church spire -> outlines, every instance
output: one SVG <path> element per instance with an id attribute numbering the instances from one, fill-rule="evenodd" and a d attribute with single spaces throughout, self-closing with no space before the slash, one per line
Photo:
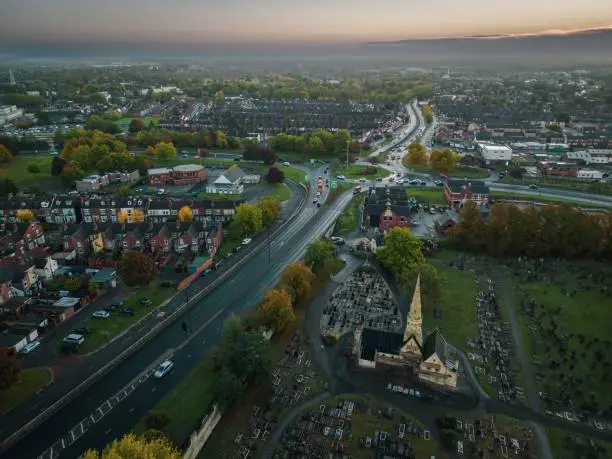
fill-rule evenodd
<path id="1" fill-rule="evenodd" d="M 422 316 L 420 282 L 420 273 L 417 278 L 408 316 L 404 336 L 404 341 L 407 341 L 411 336 L 415 337 L 420 346 L 423 344 L 422 335 Z"/>

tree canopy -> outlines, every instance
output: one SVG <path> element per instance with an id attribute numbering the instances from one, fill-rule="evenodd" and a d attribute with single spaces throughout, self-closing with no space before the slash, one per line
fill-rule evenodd
<path id="1" fill-rule="evenodd" d="M 313 286 L 316 277 L 308 266 L 305 265 L 303 261 L 297 261 L 287 266 L 280 275 L 280 283 L 292 296 L 294 304 L 302 303 L 309 299 L 312 294 Z"/>
<path id="2" fill-rule="evenodd" d="M 186 205 L 186 206 L 181 207 L 178 212 L 178 218 L 180 222 L 191 222 L 193 219 L 193 213 L 192 208 Z"/>
<path id="3" fill-rule="evenodd" d="M 398 227 L 394 227 L 385 234 L 384 246 L 376 250 L 376 256 L 385 267 L 398 276 L 405 270 L 412 271 L 416 271 L 426 262 L 422 250 L 422 241 L 415 236 L 409 228 Z"/>
<path id="4" fill-rule="evenodd" d="M 263 324 L 271 328 L 276 332 L 282 331 L 288 325 L 296 319 L 292 303 L 292 299 L 289 293 L 283 289 L 273 289 L 266 292 L 263 303 L 259 304 L 258 313 Z"/>
<path id="5" fill-rule="evenodd" d="M 263 225 L 267 225 L 273 221 L 280 216 L 281 212 L 281 206 L 279 200 L 272 196 L 268 196 L 261 199 L 258 205 L 261 210 L 262 217 L 262 221 Z"/>
<path id="6" fill-rule="evenodd" d="M 248 203 L 243 203 L 238 206 L 235 213 L 233 224 L 239 228 L 241 236 L 244 237 L 250 236 L 261 230 L 263 226 L 263 218 L 262 209 L 258 206 Z"/>
<path id="7" fill-rule="evenodd" d="M 13 155 L 5 145 L 1 144 L 0 145 L 0 163 L 7 163 L 13 160 Z"/>
<path id="8" fill-rule="evenodd" d="M 119 267 L 119 273 L 123 281 L 128 286 L 147 285 L 155 278 L 155 261 L 149 256 L 139 252 L 130 251 L 123 254 Z"/>
<path id="9" fill-rule="evenodd" d="M 430 162 L 432 169 L 442 172 L 449 172 L 454 170 L 456 166 L 460 159 L 459 155 L 455 152 L 446 147 L 442 149 L 437 149 L 432 151 L 430 155 Z"/>
<path id="10" fill-rule="evenodd" d="M 321 238 L 307 245 L 306 252 L 304 258 L 304 263 L 314 272 L 319 272 L 334 256 L 333 244 L 328 239 Z"/>
<path id="11" fill-rule="evenodd" d="M 102 452 L 91 450 L 86 451 L 80 458 L 82 459 L 180 459 L 182 456 L 178 450 L 174 448 L 166 438 L 162 437 L 152 438 L 146 439 L 138 437 L 131 433 L 129 433 L 119 440 L 115 440 L 104 448 Z"/>
<path id="12" fill-rule="evenodd" d="M 426 165 L 428 161 L 428 156 L 426 148 L 421 144 L 417 142 L 412 142 L 409 146 L 407 151 L 406 160 L 409 165 Z"/>

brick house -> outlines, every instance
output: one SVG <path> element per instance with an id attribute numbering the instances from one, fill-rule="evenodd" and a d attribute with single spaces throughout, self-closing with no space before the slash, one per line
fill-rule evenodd
<path id="1" fill-rule="evenodd" d="M 451 229 L 458 223 L 459 219 L 459 215 L 455 210 L 451 210 L 446 212 L 437 218 L 435 222 L 435 227 L 438 232 L 443 235 L 447 235 L 450 229 Z"/>
<path id="2" fill-rule="evenodd" d="M 416 210 L 415 203 L 409 200 L 404 188 L 400 187 L 388 187 L 386 188 L 377 188 L 368 193 L 364 201 L 364 212 L 363 225 L 367 228 L 377 228 L 381 231 L 384 232 L 394 227 L 409 227 L 411 223 L 411 215 Z"/>
<path id="3" fill-rule="evenodd" d="M 70 196 L 54 195 L 51 201 L 51 206 L 44 209 L 45 213 L 45 221 L 58 224 L 70 224 L 82 222 L 81 205 L 81 200 L 78 198 L 74 198 Z"/>
<path id="4" fill-rule="evenodd" d="M 159 187 L 163 187 L 167 184 L 172 182 L 173 171 L 169 168 L 152 168 L 147 171 L 149 181 L 150 185 Z"/>
<path id="5" fill-rule="evenodd" d="M 75 251 L 78 256 L 84 256 L 90 253 L 92 250 L 91 242 L 92 238 L 92 224 L 78 224 L 76 225 L 71 225 L 66 228 L 63 233 L 63 244 L 65 252 Z"/>
<path id="6" fill-rule="evenodd" d="M 31 210 L 35 218 L 41 218 L 42 214 L 40 201 L 36 199 L 22 198 L 12 198 L 2 200 L 2 209 L 0 209 L 0 223 L 4 223 L 6 224 L 18 222 L 17 213 L 21 210 Z"/>
<path id="7" fill-rule="evenodd" d="M 242 200 L 193 200 L 191 204 L 194 221 L 197 221 L 208 224 L 219 222 L 226 222 L 234 217 L 237 207 L 245 201 Z"/>
<path id="8" fill-rule="evenodd" d="M 154 233 L 149 242 L 151 252 L 157 253 L 161 252 L 168 253 L 172 247 L 169 226 L 168 224 L 160 224 L 162 225 L 157 225 Z"/>
<path id="9" fill-rule="evenodd" d="M 485 206 L 489 204 L 490 198 L 490 191 L 488 186 L 482 181 L 453 180 L 448 180 L 444 186 L 444 197 L 446 202 L 454 206 L 460 205 L 466 201 L 472 201 L 479 206 Z"/>
<path id="10" fill-rule="evenodd" d="M 195 164 L 186 164 L 175 166 L 172 171 L 172 178 L 173 184 L 178 185 L 197 184 L 206 181 L 208 174 L 207 170 L 203 166 Z"/>
<path id="11" fill-rule="evenodd" d="M 542 175 L 556 176 L 571 177 L 576 177 L 581 166 L 576 163 L 570 162 L 560 162 L 544 161 L 540 161 L 537 165 L 538 169 L 541 171 Z"/>
<path id="12" fill-rule="evenodd" d="M 39 222 L 34 222 L 29 224 L 20 224 L 16 223 L 7 226 L 5 230 L 0 232 L 0 250 L 5 253 L 13 252 L 19 256 L 23 255 L 27 252 L 36 248 L 45 246 L 46 242 L 42 226 Z"/>

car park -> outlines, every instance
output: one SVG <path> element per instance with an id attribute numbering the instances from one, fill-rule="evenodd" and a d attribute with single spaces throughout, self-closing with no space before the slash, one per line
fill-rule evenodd
<path id="1" fill-rule="evenodd" d="M 34 342 L 27 343 L 20 351 L 21 354 L 29 354 L 35 350 L 41 345 L 40 341 L 32 341 Z"/>
<path id="2" fill-rule="evenodd" d="M 97 310 L 99 311 L 95 311 L 92 315 L 92 317 L 97 318 L 106 319 L 110 317 L 110 313 L 108 311 L 104 310 Z"/>
<path id="3" fill-rule="evenodd" d="M 154 373 L 154 377 L 158 379 L 160 379 L 167 375 L 170 371 L 171 372 L 174 367 L 174 363 L 170 360 L 166 360 L 158 366 Z"/>

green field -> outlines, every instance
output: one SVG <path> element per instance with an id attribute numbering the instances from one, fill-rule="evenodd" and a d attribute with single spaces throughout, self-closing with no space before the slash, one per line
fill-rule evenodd
<path id="1" fill-rule="evenodd" d="M 358 229 L 358 223 L 357 218 L 359 211 L 359 207 L 364 200 L 364 194 L 360 194 L 355 196 L 345 208 L 339 216 L 334 227 L 334 235 L 345 237 L 350 233 Z"/>
<path id="2" fill-rule="evenodd" d="M 53 156 L 49 155 L 38 155 L 34 156 L 15 156 L 11 162 L 0 165 L 0 178 L 4 178 L 12 180 L 20 191 L 29 189 L 35 187 L 43 191 L 61 189 L 61 183 L 59 178 L 51 176 L 51 163 Z M 30 164 L 34 164 L 38 166 L 41 171 L 37 173 L 30 173 L 27 169 Z"/>
<path id="3" fill-rule="evenodd" d="M 476 312 L 476 290 L 474 274 L 468 271 L 463 271 L 453 267 L 446 266 L 434 258 L 432 263 L 437 269 L 442 281 L 441 290 L 441 298 L 439 304 L 433 304 L 428 299 L 426 294 L 423 295 L 423 312 L 424 328 L 430 331 L 438 328 L 450 344 L 464 351 L 468 349 L 466 341 L 469 338 L 476 338 L 478 334 L 478 328 Z M 439 309 L 440 317 L 436 318 L 434 314 L 435 309 Z"/>
<path id="4" fill-rule="evenodd" d="M 128 131 L 129 125 L 134 117 L 123 117 L 116 121 L 117 126 L 124 132 Z M 159 124 L 160 120 L 160 115 L 154 115 L 142 118 L 141 118 L 144 122 L 147 128 L 152 121 L 155 126 Z"/>
<path id="5" fill-rule="evenodd" d="M 600 458 L 608 458 L 612 457 L 612 443 L 593 439 L 555 428 L 548 428 L 546 429 L 552 454 L 555 459 L 573 459 L 585 457 Z M 593 447 L 589 442 L 593 442 Z"/>
<path id="6" fill-rule="evenodd" d="M 417 201 L 429 204 L 446 204 L 444 197 L 443 188 L 439 187 L 434 189 L 428 188 L 420 188 L 415 186 L 406 188 L 406 192 L 409 198 L 414 197 Z"/>
<path id="7" fill-rule="evenodd" d="M 521 179 L 516 179 L 506 175 L 501 181 L 503 183 L 522 185 L 536 184 L 539 186 L 554 188 L 573 190 L 587 193 L 607 195 L 612 195 L 612 184 L 609 182 L 600 182 L 596 180 L 580 180 L 572 178 L 552 177 L 540 177 L 536 178 L 532 177 L 524 177 Z"/>
<path id="8" fill-rule="evenodd" d="M 269 189 L 269 192 L 265 192 L 267 196 L 272 196 L 281 202 L 286 201 L 290 199 L 292 195 L 291 189 L 286 185 L 282 183 L 277 183 L 275 184 L 267 184 L 267 188 Z"/>
<path id="9" fill-rule="evenodd" d="M 457 166 L 454 170 L 446 173 L 445 175 L 451 178 L 465 178 L 484 179 L 489 177 L 490 173 L 488 170 L 474 168 L 463 166 Z M 434 177 L 440 177 L 440 172 L 432 169 L 429 165 L 408 164 L 404 163 L 405 167 L 414 172 L 428 174 Z"/>
<path id="10" fill-rule="evenodd" d="M 9 389 L 0 390 L 0 415 L 3 415 L 13 409 L 40 390 L 52 381 L 53 374 L 51 369 L 43 367 L 31 368 L 22 370 L 19 374 L 18 379 Z"/>
<path id="11" fill-rule="evenodd" d="M 78 354 L 86 354 L 92 352 L 103 346 L 140 319 L 148 314 L 176 291 L 175 289 L 162 287 L 157 284 L 152 284 L 145 287 L 130 289 L 127 293 L 125 300 L 125 307 L 133 308 L 134 316 L 126 316 L 121 314 L 117 311 L 111 312 L 110 318 L 104 319 L 100 319 L 91 317 L 87 322 L 87 327 L 91 328 L 91 333 L 87 335 L 85 341 L 79 348 Z M 153 304 L 147 307 L 141 305 L 137 302 L 141 298 L 148 298 L 152 300 Z"/>
<path id="12" fill-rule="evenodd" d="M 357 165 L 353 164 L 348 166 L 344 165 L 339 167 L 334 170 L 334 175 L 343 175 L 347 178 L 356 179 L 364 178 L 368 180 L 372 180 L 380 177 L 381 178 L 387 177 L 390 173 L 385 169 L 372 166 L 361 165 Z M 375 172 L 374 174 L 366 174 L 368 168 L 374 168 Z"/>
<path id="13" fill-rule="evenodd" d="M 167 413 L 170 421 L 164 432 L 173 443 L 178 446 L 183 445 L 191 433 L 198 428 L 203 417 L 211 407 L 213 399 L 211 390 L 213 385 L 214 379 L 213 359 L 208 355 L 198 363 L 194 369 L 157 403 L 151 411 Z M 137 434 L 143 433 L 147 428 L 144 417 L 133 429 Z"/>

